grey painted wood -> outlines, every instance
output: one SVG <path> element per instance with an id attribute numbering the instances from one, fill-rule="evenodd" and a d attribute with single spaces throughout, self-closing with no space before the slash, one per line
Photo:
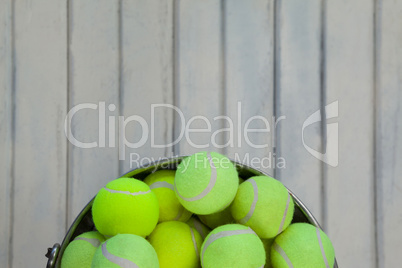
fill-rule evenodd
<path id="1" fill-rule="evenodd" d="M 401 208 L 402 200 L 402 107 L 402 18 L 402 1 L 380 1 L 377 8 L 376 49 L 377 68 L 376 73 L 376 177 L 377 208 L 378 260 L 378 267 L 382 268 L 389 267 L 398 267 L 400 263 L 399 259 L 402 246 L 402 212 Z"/>
<path id="2" fill-rule="evenodd" d="M 178 145 L 178 152 L 182 155 L 187 155 L 202 151 L 215 151 L 222 152 L 221 148 L 217 148 L 214 144 L 221 145 L 223 136 L 218 134 L 211 140 L 212 134 L 222 128 L 222 121 L 213 119 L 223 114 L 222 64 L 221 43 L 221 6 L 220 1 L 214 0 L 204 1 L 177 1 L 176 34 L 176 57 L 176 103 L 183 115 L 185 125 L 181 122 L 181 117 L 176 115 L 175 138 L 180 137 L 183 132 L 183 137 Z M 206 133 L 186 131 L 193 129 L 205 129 Z"/>
<path id="3" fill-rule="evenodd" d="M 119 104 L 119 72 L 118 17 L 118 1 L 104 1 L 70 1 L 69 24 L 70 22 L 69 71 L 69 109 L 81 104 L 89 103 L 93 104 L 95 109 L 86 108 L 77 112 L 72 119 L 72 133 L 75 139 L 81 142 L 97 142 L 96 147 L 89 149 L 81 148 L 69 143 L 69 162 L 68 225 L 72 222 L 88 201 L 109 181 L 115 179 L 118 175 L 118 154 L 117 147 L 110 147 L 107 130 L 112 126 L 108 122 L 109 116 L 117 117 Z M 117 109 L 111 113 L 108 105 L 114 105 Z M 102 105 L 104 110 L 105 120 L 100 117 Z M 104 130 L 99 125 L 106 121 Z M 100 135 L 106 135 L 104 143 Z"/>
<path id="4" fill-rule="evenodd" d="M 274 114 L 274 90 L 273 86 L 274 68 L 274 1 L 266 0 L 256 1 L 225 1 L 225 8 L 225 77 L 225 103 L 226 113 L 234 122 L 234 145 L 225 150 L 230 158 L 236 158 L 263 170 L 273 175 L 274 166 L 273 161 L 273 125 L 272 118 Z M 247 134 L 250 143 L 247 143 L 243 130 L 247 120 L 251 120 L 248 129 L 266 129 L 266 125 L 263 120 L 268 120 L 270 132 L 252 133 Z M 262 163 L 251 163 L 252 159 L 262 159 L 266 160 Z M 252 116 L 260 116 L 260 118 L 252 120 Z M 241 133 L 237 132 L 239 126 L 241 126 Z M 253 148 L 257 145 L 264 148 Z"/>
<path id="5" fill-rule="evenodd" d="M 304 202 L 321 224 L 322 220 L 321 208 L 322 204 L 321 196 L 322 162 L 309 153 L 304 146 L 302 138 L 302 131 L 304 131 L 304 144 L 322 153 L 321 124 L 317 122 L 303 129 L 303 125 L 307 118 L 321 108 L 320 68 L 321 54 L 320 50 L 321 34 L 321 0 L 307 2 L 291 1 L 283 1 L 279 4 L 277 16 L 278 38 L 277 62 L 278 66 L 278 92 L 276 100 L 277 116 L 285 116 L 286 118 L 277 124 L 277 155 L 284 158 L 286 162 L 286 167 L 276 169 L 276 176 Z"/>
<path id="6" fill-rule="evenodd" d="M 15 76 L 15 128 L 14 145 L 15 149 L 13 201 L 12 235 L 12 267 L 44 267 L 46 263 L 44 256 L 48 247 L 56 241 L 61 241 L 66 230 L 66 140 L 63 132 L 67 100 L 67 40 L 66 1 L 39 0 L 30 2 L 15 1 Z"/>
<path id="7" fill-rule="evenodd" d="M 12 107 L 12 44 L 12 13 L 11 0 L 0 2 L 0 261 L 5 267 L 9 267 L 9 254 L 10 226 L 11 222 L 10 220 L 11 212 L 10 208 L 12 175 L 11 171 L 12 163 Z"/>
<path id="8" fill-rule="evenodd" d="M 374 191 L 373 187 L 374 175 L 374 81 L 373 77 L 374 71 L 373 17 L 374 11 L 373 1 L 328 1 L 326 8 L 326 88 L 327 94 L 326 105 L 339 100 L 339 117 L 327 121 L 327 124 L 339 122 L 339 165 L 335 167 L 327 166 L 326 184 L 327 188 L 327 231 L 334 244 L 339 265 L 351 267 L 375 267 L 375 248 Z"/>
<path id="9" fill-rule="evenodd" d="M 137 148 L 126 147 L 124 155 L 126 160 L 120 162 L 121 174 L 147 162 L 171 155 L 172 147 L 154 146 L 151 139 L 153 137 L 155 145 L 166 145 L 172 142 L 173 124 L 173 109 L 165 107 L 155 107 L 154 120 L 152 121 L 151 105 L 166 104 L 173 104 L 173 35 L 173 1 L 137 1 L 122 0 L 122 67 L 121 100 L 122 104 L 121 113 L 126 119 L 130 116 L 140 116 L 145 123 L 145 127 L 149 130 L 147 135 L 137 119 L 127 125 L 125 135 L 128 141 L 132 143 L 139 143 L 143 137 L 145 143 Z M 129 160 L 132 155 L 132 161 Z"/>

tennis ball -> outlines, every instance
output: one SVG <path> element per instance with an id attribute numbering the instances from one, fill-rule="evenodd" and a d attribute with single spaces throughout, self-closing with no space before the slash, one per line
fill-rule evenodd
<path id="1" fill-rule="evenodd" d="M 266 263 L 264 267 L 267 268 L 272 268 L 271 259 L 271 248 L 274 241 L 274 237 L 273 239 L 261 239 L 263 243 L 266 255 Z"/>
<path id="2" fill-rule="evenodd" d="M 185 222 L 191 217 L 192 213 L 185 209 L 178 200 L 174 191 L 174 185 L 175 171 L 171 170 L 160 170 L 153 173 L 146 177 L 144 181 L 150 188 L 152 192 L 154 192 L 159 202 L 159 222 L 170 221 L 181 221 Z"/>
<path id="3" fill-rule="evenodd" d="M 317 268 L 334 267 L 335 255 L 333 245 L 325 233 L 318 228 L 310 224 L 304 223 L 296 223 L 291 225 L 282 233 L 277 237 L 276 237 L 271 249 L 271 263 L 274 268 L 291 267 L 307 267 L 305 268 L 313 267 Z"/>
<path id="4" fill-rule="evenodd" d="M 219 226 L 235 222 L 231 214 L 230 206 L 222 211 L 207 215 L 198 215 L 199 219 L 206 225 L 210 228 L 214 229 Z"/>
<path id="5" fill-rule="evenodd" d="M 200 267 L 199 256 L 199 250 L 202 244 L 202 238 L 198 232 L 193 228 L 190 227 L 185 223 L 177 221 L 171 221 L 169 222 L 163 222 L 158 225 L 148 238 L 149 241 L 154 248 L 159 258 L 159 263 L 161 268 L 170 267 L 179 268 L 184 267 L 182 268 Z"/>
<path id="6" fill-rule="evenodd" d="M 265 250 L 262 242 L 255 232 L 251 228 L 238 224 L 227 224 L 219 227 L 215 229 L 208 235 L 203 244 L 201 250 L 201 256 L 202 267 L 206 268 L 223 267 L 239 268 L 248 267 L 263 267 L 265 263 Z"/>
<path id="7" fill-rule="evenodd" d="M 124 233 L 133 234 L 141 236 L 147 236 L 152 232 L 158 222 L 159 212 L 159 206 L 157 198 L 154 193 L 150 190 L 149 186 L 143 182 L 132 178 L 120 178 L 110 182 L 98 192 L 93 203 L 92 210 L 93 220 L 98 231 L 104 235 L 109 236 L 113 236 L 120 233 Z"/>
<path id="8" fill-rule="evenodd" d="M 142 237 L 130 234 L 119 234 L 105 241 L 96 251 L 92 263 L 92 268 L 111 268 L 124 267 L 155 268 L 159 267 L 158 257 L 155 251 L 148 241 Z"/>
<path id="9" fill-rule="evenodd" d="M 230 206 L 229 206 L 222 211 L 211 214 L 205 215 L 198 215 L 198 217 L 201 221 L 203 223 L 207 226 L 212 229 L 214 229 L 219 226 L 235 222 L 231 214 Z M 245 181 L 242 178 L 238 177 L 239 181 L 239 185 L 240 184 Z"/>
<path id="10" fill-rule="evenodd" d="M 231 211 L 232 215 L 237 222 L 250 227 L 258 234 L 260 238 L 265 239 L 273 238 L 284 230 L 292 221 L 294 210 L 294 203 L 292 198 L 284 185 L 280 182 L 268 176 L 256 176 L 248 179 L 240 185 L 236 197 L 231 206 Z"/>
<path id="11" fill-rule="evenodd" d="M 186 158 L 178 165 L 174 182 L 176 195 L 183 206 L 191 212 L 202 215 L 215 213 L 228 207 L 235 197 L 238 187 L 238 177 L 236 169 L 227 157 L 214 152 L 200 152 Z"/>
<path id="12" fill-rule="evenodd" d="M 197 216 L 192 216 L 186 223 L 191 227 L 197 230 L 203 239 L 208 235 L 211 230 L 205 225 L 201 222 Z"/>
<path id="13" fill-rule="evenodd" d="M 77 236 L 74 240 L 69 243 L 64 252 L 61 261 L 61 268 L 77 268 L 75 267 L 90 268 L 91 266 L 92 260 L 96 250 L 101 243 L 105 241 L 105 239 L 99 232 L 95 231 L 90 231 Z"/>

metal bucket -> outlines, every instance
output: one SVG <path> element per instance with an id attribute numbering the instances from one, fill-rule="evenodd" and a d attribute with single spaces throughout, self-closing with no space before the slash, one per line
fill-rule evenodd
<path id="1" fill-rule="evenodd" d="M 62 257 L 64 251 L 67 246 L 74 238 L 82 233 L 95 230 L 95 226 L 92 219 L 91 209 L 94 198 L 93 198 L 83 209 L 70 227 L 61 245 L 57 243 L 51 248 L 49 248 L 46 257 L 48 258 L 47 267 L 48 268 L 60 267 Z M 175 157 L 161 161 L 152 162 L 132 170 L 121 177 L 133 177 L 137 179 L 142 180 L 154 171 L 164 169 L 171 169 L 175 170 L 185 156 L 178 157 Z M 319 224 L 312 214 L 296 195 L 288 189 L 289 194 L 291 195 L 294 201 L 295 205 L 294 217 L 293 218 L 292 223 L 301 222 L 309 223 L 317 227 L 321 228 Z M 232 160 L 233 163 L 236 167 L 240 177 L 246 180 L 250 177 L 261 175 L 270 175 L 251 167 Z M 335 259 L 335 261 L 334 268 L 339 268 Z"/>

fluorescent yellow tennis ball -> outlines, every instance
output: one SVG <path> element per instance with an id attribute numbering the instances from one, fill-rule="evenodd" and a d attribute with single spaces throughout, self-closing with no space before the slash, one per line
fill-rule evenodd
<path id="1" fill-rule="evenodd" d="M 240 185 L 236 197 L 231 206 L 231 211 L 232 215 L 237 222 L 244 225 L 249 226 L 258 234 L 260 238 L 266 239 L 273 238 L 284 230 L 292 221 L 294 210 L 294 203 L 292 198 L 284 185 L 280 182 L 268 176 L 256 176 L 248 179 Z"/>
<path id="2" fill-rule="evenodd" d="M 92 268 L 115 268 L 122 267 L 159 268 L 159 264 L 157 255 L 154 249 L 147 240 L 140 236 L 129 234 L 119 234 L 107 240 L 96 250 L 92 263 Z"/>
<path id="3" fill-rule="evenodd" d="M 201 222 L 197 216 L 192 216 L 186 223 L 191 227 L 197 230 L 203 239 L 208 235 L 211 230 L 205 225 Z"/>
<path id="4" fill-rule="evenodd" d="M 308 268 L 312 267 L 317 268 L 334 267 L 335 255 L 333 246 L 327 235 L 320 229 L 310 224 L 304 223 L 296 223 L 290 225 L 287 229 L 276 238 L 271 248 L 271 263 L 274 268 L 282 268 L 293 267 Z"/>
<path id="5" fill-rule="evenodd" d="M 170 221 L 181 221 L 185 222 L 191 217 L 192 213 L 185 209 L 178 200 L 174 191 L 174 185 L 175 171 L 171 170 L 160 170 L 153 173 L 146 177 L 144 181 L 150 188 L 152 192 L 154 192 L 159 202 L 159 222 Z"/>
<path id="6" fill-rule="evenodd" d="M 161 268 L 185 268 L 200 267 L 199 256 L 199 252 L 203 240 L 199 233 L 193 228 L 189 227 L 186 223 L 175 221 L 171 221 L 169 222 L 163 222 L 158 225 L 148 238 L 149 241 L 154 248 L 159 258 L 159 263 Z"/>
<path id="7" fill-rule="evenodd" d="M 235 221 L 232 216 L 231 213 L 230 206 L 222 211 L 207 215 L 198 215 L 199 219 L 206 225 L 210 228 L 213 229 L 218 228 L 216 227 L 220 226 L 231 223 L 235 223 Z"/>
<path id="8" fill-rule="evenodd" d="M 266 263 L 264 267 L 267 268 L 272 268 L 271 259 L 271 248 L 274 241 L 274 237 L 273 239 L 262 239 L 262 240 L 266 254 Z"/>
<path id="9" fill-rule="evenodd" d="M 203 268 L 214 268 L 229 267 L 233 268 L 256 267 L 263 267 L 265 263 L 265 250 L 262 242 L 255 232 L 251 228 L 238 224 L 229 224 L 218 227 L 211 232 L 204 241 L 201 251 L 201 255 L 200 255 Z"/>
<path id="10" fill-rule="evenodd" d="M 95 198 L 92 209 L 93 220 L 98 231 L 106 236 L 113 236 L 117 234 L 133 234 L 145 237 L 151 233 L 157 224 L 159 216 L 159 206 L 158 201 L 154 193 L 150 190 L 149 186 L 142 181 L 130 178 L 121 178 L 112 181 L 99 191 Z"/>
<path id="11" fill-rule="evenodd" d="M 82 234 L 78 236 L 72 241 L 68 245 L 65 250 L 62 257 L 61 264 L 61 268 L 74 268 L 78 267 L 85 268 L 90 268 L 91 266 L 92 260 L 96 250 L 99 246 L 105 239 L 99 232 L 95 231 L 91 231 Z"/>
<path id="12" fill-rule="evenodd" d="M 200 152 L 186 158 L 178 165 L 175 178 L 175 191 L 181 204 L 187 209 L 192 212 L 201 215 L 210 214 L 221 211 L 230 205 L 236 194 L 239 180 L 236 169 L 227 157 L 214 152 Z"/>
<path id="13" fill-rule="evenodd" d="M 231 213 L 230 206 L 228 207 L 222 211 L 217 212 L 212 214 L 204 215 L 198 215 L 198 217 L 201 221 L 203 223 L 210 228 L 213 229 L 217 228 L 219 226 L 232 223 L 236 223 Z M 239 184 L 240 184 L 245 181 L 243 179 L 239 177 Z"/>

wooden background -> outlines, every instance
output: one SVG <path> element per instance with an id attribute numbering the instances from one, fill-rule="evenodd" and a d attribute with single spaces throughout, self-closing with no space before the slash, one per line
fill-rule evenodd
<path id="1" fill-rule="evenodd" d="M 208 147 L 232 157 L 236 154 L 262 158 L 272 152 L 286 160 L 286 169 L 272 168 L 267 170 L 297 194 L 311 210 L 332 239 L 340 267 L 399 267 L 402 238 L 402 0 L 277 0 L 201 0 L 148 0 L 0 0 L 0 262 L 2 267 L 44 267 L 46 248 L 61 240 L 77 214 L 105 183 L 130 169 L 129 161 L 118 161 L 118 148 L 80 149 L 67 141 L 64 131 L 64 120 L 68 111 L 77 104 L 105 102 L 117 106 L 114 112 L 107 111 L 107 115 L 139 115 L 149 122 L 151 115 L 151 104 L 166 103 L 179 107 L 187 119 L 200 114 L 210 119 L 220 115 L 236 116 L 238 101 L 242 106 L 242 121 L 257 114 L 266 118 L 287 116 L 273 132 L 252 135 L 255 142 L 270 145 L 264 149 L 255 149 L 246 145 L 220 149 Z M 339 124 L 339 166 L 331 167 L 310 155 L 301 143 L 301 128 L 307 117 L 333 101 L 339 102 L 339 116 L 311 126 L 305 133 L 308 146 L 323 152 L 326 142 L 327 124 Z M 96 111 L 86 109 L 74 117 L 71 129 L 77 139 L 88 142 L 98 140 L 98 116 Z M 158 143 L 171 143 L 179 135 L 181 127 L 176 113 L 160 112 L 156 122 L 155 138 Z M 140 148 L 126 151 L 126 155 L 133 152 L 143 157 L 153 157 L 188 154 L 198 150 L 183 140 L 171 148 L 153 148 L 149 142 Z M 138 125 L 133 124 L 125 130 L 128 140 L 136 141 L 142 137 Z M 193 136 L 198 143 L 208 142 L 211 136 L 206 133 Z M 212 132 L 223 127 L 223 121 L 213 121 Z"/>

